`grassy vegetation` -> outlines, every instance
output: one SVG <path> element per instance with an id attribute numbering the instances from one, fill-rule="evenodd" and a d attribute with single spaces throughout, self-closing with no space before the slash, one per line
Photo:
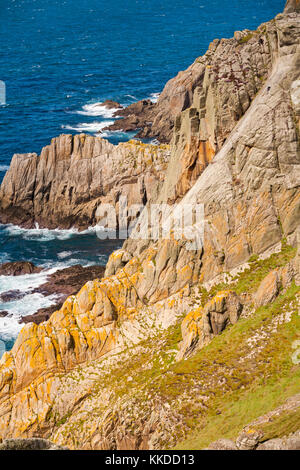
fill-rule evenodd
<path id="1" fill-rule="evenodd" d="M 188 360 L 180 363 L 175 367 L 175 371 L 201 376 L 205 367 L 206 373 L 220 375 L 220 369 L 224 370 L 223 375 L 226 384 L 221 388 L 215 387 L 213 391 L 213 398 L 206 413 L 200 417 L 198 424 L 192 431 L 189 437 L 177 445 L 177 449 L 200 449 L 206 446 L 212 441 L 222 437 L 232 438 L 236 437 L 243 427 L 259 416 L 282 404 L 286 399 L 300 391 L 300 366 L 292 363 L 291 359 L 293 342 L 300 337 L 300 320 L 298 312 L 299 301 L 296 296 L 300 288 L 293 285 L 287 292 L 283 294 L 272 304 L 258 309 L 255 315 L 249 318 L 241 320 L 236 324 L 214 339 L 210 345 Z M 287 434 L 299 428 L 299 415 L 283 416 L 269 424 L 269 429 L 264 430 L 269 438 Z M 254 357 L 249 356 L 249 347 L 247 341 L 252 335 L 259 334 L 260 329 L 270 332 L 267 338 L 263 337 L 254 347 L 256 353 Z M 292 312 L 291 321 L 280 325 L 276 332 L 272 326 L 277 317 L 285 312 Z"/>
<path id="2" fill-rule="evenodd" d="M 286 398 L 298 392 L 299 392 L 299 384 L 300 374 L 283 378 L 275 385 L 267 385 L 248 392 L 239 397 L 239 399 L 226 400 L 219 406 L 218 415 L 209 412 L 207 417 L 202 423 L 202 429 L 195 429 L 188 438 L 178 444 L 175 449 L 188 450 L 202 449 L 206 447 L 212 442 L 221 438 L 236 438 L 245 425 L 281 404 L 283 400 L 282 395 Z M 286 435 L 299 429 L 299 412 L 295 413 L 284 413 L 268 424 L 268 426 L 256 427 L 256 429 L 263 429 L 265 440 Z"/>
<path id="3" fill-rule="evenodd" d="M 128 428 L 128 433 L 134 435 L 139 419 L 148 419 L 153 411 L 168 404 L 175 425 L 165 431 L 165 422 L 161 423 L 163 437 L 159 444 L 160 448 L 201 449 L 220 438 L 236 438 L 244 426 L 284 403 L 287 398 L 299 392 L 300 366 L 292 363 L 293 343 L 300 338 L 300 320 L 299 311 L 300 288 L 293 284 L 287 290 L 282 292 L 273 303 L 258 309 L 251 315 L 238 321 L 213 339 L 211 343 L 186 360 L 175 362 L 176 351 L 181 340 L 181 320 L 164 332 L 153 329 L 151 339 L 140 342 L 138 346 L 116 356 L 117 360 L 113 367 L 102 368 L 101 361 L 92 372 L 95 376 L 88 400 L 94 404 L 85 415 L 73 416 L 69 423 L 67 414 L 55 425 L 62 428 L 63 434 L 74 437 L 74 443 L 82 434 L 81 428 L 94 420 L 98 422 L 108 409 L 123 415 L 131 424 Z M 268 260 L 259 260 L 257 256 L 252 257 L 249 268 L 238 276 L 232 285 L 220 284 L 208 292 L 203 292 L 205 302 L 218 291 L 230 288 L 239 293 L 255 291 L 264 277 L 273 269 L 287 264 L 295 256 L 295 250 L 285 244 L 281 252 L 273 255 Z M 265 438 L 289 434 L 299 427 L 299 413 L 283 413 L 263 427 Z M 102 390 L 109 391 L 109 404 L 101 399 Z"/>
<path id="4" fill-rule="evenodd" d="M 200 288 L 204 304 L 210 299 L 216 295 L 219 291 L 228 289 L 229 288 L 235 291 L 239 295 L 245 292 L 251 293 L 258 289 L 261 282 L 270 271 L 284 266 L 293 259 L 296 253 L 296 248 L 289 246 L 284 240 L 282 243 L 282 248 L 280 252 L 272 254 L 268 259 L 260 260 L 257 255 L 252 255 L 249 260 L 249 268 L 235 277 L 230 284 L 226 283 L 220 283 L 212 287 L 212 289 L 208 292 L 205 288 Z"/>
<path id="5" fill-rule="evenodd" d="M 244 44 L 248 42 L 249 42 L 250 39 L 254 37 L 255 34 L 258 34 L 255 32 L 250 32 L 250 33 L 244 36 L 239 40 L 239 44 Z"/>

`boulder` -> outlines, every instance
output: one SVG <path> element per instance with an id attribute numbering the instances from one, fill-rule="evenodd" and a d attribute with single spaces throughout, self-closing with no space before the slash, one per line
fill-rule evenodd
<path id="1" fill-rule="evenodd" d="M 255 449 L 258 450 L 300 450 L 300 431 L 297 432 L 287 437 L 283 438 L 276 438 L 268 440 L 261 444 Z"/>
<path id="2" fill-rule="evenodd" d="M 11 276 L 17 276 L 27 274 L 38 273 L 43 270 L 41 269 L 43 268 L 37 267 L 32 263 L 27 261 L 19 261 L 15 262 L 10 262 L 0 265 L 0 275 Z"/>
<path id="3" fill-rule="evenodd" d="M 269 273 L 263 280 L 254 296 L 254 303 L 256 308 L 266 305 L 274 301 L 278 295 L 280 290 L 281 282 L 279 272 L 279 270 L 274 270 Z"/>
<path id="4" fill-rule="evenodd" d="M 276 269 L 270 272 L 261 282 L 253 298 L 254 302 L 254 306 L 257 308 L 268 304 L 274 301 L 277 297 L 282 289 L 287 289 L 291 285 L 293 280 L 296 279 L 296 270 L 297 254 L 296 257 L 292 262 L 281 268 Z"/>
<path id="5" fill-rule="evenodd" d="M 253 450 L 255 449 L 262 438 L 262 433 L 250 428 L 243 432 L 239 435 L 236 441 L 236 445 L 239 450 Z"/>
<path id="6" fill-rule="evenodd" d="M 235 292 L 231 291 L 221 291 L 211 300 L 203 308 L 199 308 L 189 313 L 182 322 L 181 328 L 183 340 L 180 346 L 180 350 L 176 357 L 177 361 L 187 357 L 197 348 L 200 348 L 209 343 L 213 337 L 219 334 L 225 329 L 228 324 L 235 324 L 238 320 L 243 308 L 239 298 Z"/>
<path id="7" fill-rule="evenodd" d="M 233 440 L 222 438 L 224 439 L 220 439 L 210 444 L 205 450 L 237 450 L 237 447 Z"/>

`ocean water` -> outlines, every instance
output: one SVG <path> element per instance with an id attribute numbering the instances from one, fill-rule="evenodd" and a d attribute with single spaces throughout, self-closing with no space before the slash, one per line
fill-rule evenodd
<path id="1" fill-rule="evenodd" d="M 245 28 L 254 29 L 262 22 L 267 21 L 283 10 L 286 0 L 69 0 L 2 0 L 0 6 L 0 80 L 6 83 L 6 106 L 0 106 L 0 183 L 14 153 L 39 152 L 53 137 L 63 133 L 85 132 L 95 134 L 112 121 L 112 114 L 96 103 L 112 98 L 125 106 L 145 97 L 155 101 L 167 81 L 192 63 L 195 58 L 205 53 L 210 42 L 216 38 L 231 37 L 234 31 Z M 110 241 L 100 241 L 92 230 L 79 234 L 73 231 L 22 230 L 12 226 L 0 226 L 0 263 L 8 261 L 28 260 L 52 270 L 79 263 L 83 265 L 105 263 L 110 252 L 121 243 Z M 10 289 L 24 287 L 29 294 L 22 301 L 0 304 L 0 310 L 9 310 L 10 316 L 0 320 L 0 341 L 4 339 L 6 348 L 10 348 L 20 327 L 17 320 L 21 314 L 32 313 L 40 307 L 50 304 L 55 299 L 30 297 L 30 286 L 43 281 L 43 275 L 28 278 L 12 279 L 0 277 L 0 293 Z M 106 137 L 114 144 L 131 138 L 133 134 L 107 133 Z M 0 342 L 0 356 L 4 346 Z"/>

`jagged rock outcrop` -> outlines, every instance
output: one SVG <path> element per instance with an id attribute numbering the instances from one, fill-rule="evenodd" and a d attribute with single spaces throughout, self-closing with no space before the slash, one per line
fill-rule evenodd
<path id="1" fill-rule="evenodd" d="M 0 410 L 4 411 L 5 419 L 0 425 L 0 435 L 15 435 L 36 430 L 36 426 L 41 426 L 51 408 L 51 402 L 56 392 L 57 380 L 55 374 L 69 371 L 77 365 L 102 357 L 112 351 L 124 348 L 126 341 L 137 342 L 143 335 L 136 319 L 143 310 L 152 324 L 150 305 L 177 292 L 185 286 L 189 276 L 191 260 L 184 257 L 186 253 L 178 243 L 178 248 L 169 254 L 170 258 L 166 266 L 165 252 L 147 251 L 142 258 L 132 260 L 114 276 L 86 283 L 76 296 L 72 296 L 67 299 L 60 310 L 52 314 L 49 320 L 39 325 L 28 323 L 21 331 L 11 351 L 4 353 L 0 363 Z M 27 410 L 28 415 L 16 422 L 11 419 L 10 413 L 16 413 L 23 408 L 24 399 L 29 392 L 30 397 Z M 149 274 L 155 270 L 155 265 L 158 269 L 152 291 L 148 292 L 145 280 Z M 34 410 L 38 407 L 42 398 L 43 405 L 37 416 Z M 158 317 L 163 316 L 165 309 L 161 306 L 156 306 L 160 312 Z M 159 279 L 164 279 L 169 284 L 159 287 Z M 14 396 L 14 404 L 7 400 L 9 396 Z M 128 340 L 124 341 L 124 336 L 129 336 Z M 144 316 L 141 322 L 145 324 Z M 119 256 L 118 252 L 112 256 Z M 175 283 L 174 273 L 177 278 Z M 163 325 L 163 319 L 159 323 Z"/>
<path id="2" fill-rule="evenodd" d="M 300 1 L 298 0 L 287 0 L 286 5 L 284 11 L 286 13 L 291 13 L 296 12 L 300 13 Z"/>
<path id="3" fill-rule="evenodd" d="M 40 156 L 36 154 L 14 155 L 9 169 L 5 176 L 0 189 L 0 223 L 12 223 L 30 228 L 38 223 L 40 227 L 57 228 L 67 228 L 76 227 L 81 230 L 96 224 L 99 220 L 97 213 L 98 206 L 104 203 L 113 205 L 118 213 L 118 202 L 121 196 L 126 196 L 129 204 L 144 204 L 157 194 L 169 156 L 167 146 L 146 145 L 135 140 L 115 146 L 101 138 L 81 134 L 75 136 L 65 135 L 52 139 L 51 144 L 43 149 Z"/>
<path id="4" fill-rule="evenodd" d="M 156 105 L 149 100 L 142 100 L 132 104 L 125 108 L 119 109 L 114 113 L 114 117 L 120 117 L 123 119 L 118 119 L 112 124 L 103 129 L 104 133 L 106 130 L 113 131 L 118 131 L 120 130 L 124 132 L 133 131 L 137 130 L 139 128 L 144 128 L 144 127 L 148 121 L 147 121 L 154 112 Z M 142 136 L 143 132 L 144 131 L 140 131 L 137 135 L 137 137 Z M 103 105 L 107 107 L 104 101 Z"/>
<path id="5" fill-rule="evenodd" d="M 257 291 L 254 296 L 254 304 L 256 308 L 266 305 L 274 301 L 278 295 L 281 289 L 285 289 L 290 286 L 291 282 L 295 278 L 296 274 L 295 270 L 293 266 L 294 263 L 291 263 L 283 268 L 274 270 L 269 273 L 262 281 Z"/>
<path id="6" fill-rule="evenodd" d="M 278 49 L 276 53 L 272 72 L 261 90 L 256 95 L 250 107 L 235 127 L 213 160 L 200 175 L 194 185 L 185 195 L 176 209 L 178 211 L 188 205 L 203 204 L 205 216 L 205 237 L 203 253 L 199 252 L 195 255 L 202 263 L 200 279 L 205 281 L 246 261 L 252 253 L 259 254 L 277 244 L 284 235 L 296 243 L 296 231 L 299 225 L 300 195 L 299 187 L 300 181 L 299 120 L 300 113 L 298 96 L 299 92 L 299 14 L 278 15 L 274 21 L 267 24 L 266 29 L 272 28 Z M 181 180 L 180 174 L 173 171 L 179 161 L 176 156 L 176 152 L 172 151 L 166 179 L 160 195 L 160 202 L 176 199 L 176 188 Z M 128 240 L 124 246 L 128 256 L 132 256 L 145 248 L 145 243 Z M 175 211 L 170 210 L 169 222 L 175 215 Z M 194 225 L 195 232 L 200 228 Z"/>
<path id="7" fill-rule="evenodd" d="M 143 328 L 148 331 L 148 339 L 156 324 L 162 331 L 178 320 L 177 315 L 193 310 L 188 304 L 190 290 L 246 263 L 252 254 L 262 254 L 277 247 L 285 237 L 292 244 L 296 244 L 296 233 L 300 223 L 299 78 L 299 15 L 292 13 L 277 16 L 274 20 L 261 27 L 258 34 L 241 33 L 233 40 L 221 43 L 223 55 L 233 56 L 239 42 L 249 44 L 249 52 L 258 48 L 269 51 L 265 56 L 267 66 L 258 61 L 258 69 L 240 77 L 241 89 L 257 87 L 238 116 L 231 116 L 220 126 L 208 127 L 211 118 L 215 115 L 209 106 L 220 98 L 225 114 L 235 105 L 223 103 L 222 78 L 214 70 L 206 72 L 206 78 L 193 97 L 195 101 L 192 108 L 185 111 L 179 122 L 190 122 L 198 137 L 204 123 L 209 130 L 202 142 L 211 143 L 216 156 L 204 159 L 194 175 L 195 183 L 189 190 L 189 176 L 184 179 L 185 169 L 174 173 L 176 177 L 169 176 L 180 163 L 175 145 L 164 185 L 155 201 L 181 200 L 176 208 L 169 206 L 167 221 L 175 218 L 175 212 L 187 205 L 204 204 L 205 221 L 190 222 L 190 235 L 197 234 L 205 227 L 201 245 L 191 250 L 188 235 L 177 240 L 176 229 L 169 239 L 129 239 L 121 249 L 111 255 L 104 279 L 88 282 L 77 295 L 69 298 L 60 310 L 54 313 L 48 321 L 39 325 L 28 324 L 22 330 L 11 352 L 5 353 L 0 363 L 0 436 L 30 436 L 38 431 L 43 435 L 49 432 L 55 397 L 60 396 L 56 409 L 66 415 L 91 393 L 89 380 L 84 394 L 72 388 L 60 395 L 61 374 L 65 374 L 79 364 L 106 357 L 113 351 L 117 353 L 145 339 Z M 117 416 L 117 412 L 95 426 L 94 434 L 89 430 L 89 441 L 86 445 L 95 448 L 116 448 L 124 445 L 127 428 L 124 423 L 124 439 L 118 439 L 118 431 L 126 418 Z M 222 309 L 210 303 L 205 315 L 206 339 L 221 331 L 227 322 L 237 320 L 241 306 L 233 294 L 234 309 L 227 308 L 227 296 L 221 298 Z M 14 194 L 14 188 L 8 191 L 11 179 L 7 174 L 2 191 L 8 214 L 14 197 L 7 199 L 7 194 Z M 76 136 L 73 141 L 81 148 L 81 140 L 113 149 L 105 141 Z M 139 428 L 145 430 L 145 423 L 157 426 L 157 416 L 152 419 L 141 416 Z M 77 203 L 75 213 L 82 227 L 84 218 Z M 234 79 L 228 90 L 231 96 L 238 86 Z M 104 389 L 101 403 L 110 403 L 110 395 L 106 395 Z M 205 111 L 202 115 L 202 91 L 206 92 Z M 144 444 L 141 432 L 134 448 Z M 47 190 L 37 187 L 34 193 L 41 196 Z M 22 198 L 32 207 L 32 197 L 26 197 L 25 192 Z M 182 127 L 182 141 L 191 137 Z M 150 430 L 146 445 L 158 445 L 159 440 L 150 443 Z M 263 77 L 262 86 L 258 86 L 260 72 Z M 224 384 L 219 375 L 216 387 Z M 203 144 L 196 143 L 195 148 L 203 150 Z M 215 83 L 209 79 L 210 73 L 214 74 Z M 37 161 L 38 157 L 29 157 L 30 162 Z M 174 424 L 171 418 L 168 422 L 171 429 Z M 216 97 L 212 92 L 220 86 Z M 15 158 L 21 165 L 24 159 Z M 193 302 L 196 308 L 202 304 Z M 62 433 L 56 439 L 64 439 Z M 206 376 L 206 381 L 215 379 Z"/>
<path id="8" fill-rule="evenodd" d="M 255 31 L 237 31 L 234 38 L 230 39 L 215 40 L 210 44 L 209 49 L 205 55 L 196 59 L 194 63 L 184 71 L 180 71 L 177 76 L 168 82 L 155 104 L 148 100 L 139 101 L 115 113 L 122 118 L 107 128 L 111 130 L 128 130 L 141 129 L 136 136 L 140 137 L 156 138 L 162 142 L 171 142 L 172 136 L 182 162 L 183 152 L 190 155 L 182 164 L 188 181 L 194 170 L 194 166 L 206 166 L 215 153 L 219 150 L 236 123 L 249 107 L 256 94 L 262 86 L 271 70 L 278 53 L 278 30 L 275 23 L 270 22 L 262 25 Z M 295 9 L 288 5 L 285 10 L 290 13 Z M 190 184 L 190 188 L 198 175 L 196 173 Z M 175 137 L 173 131 L 175 126 Z M 181 112 L 190 109 L 185 113 Z"/>
<path id="9" fill-rule="evenodd" d="M 17 276 L 27 274 L 38 273 L 43 269 L 34 265 L 33 264 L 33 263 L 25 261 L 18 261 L 16 262 L 10 262 L 0 265 L 0 275 L 11 276 Z"/>
<path id="10" fill-rule="evenodd" d="M 228 324 L 234 324 L 237 322 L 243 307 L 237 295 L 231 291 L 220 292 L 202 308 L 201 307 L 189 313 L 182 322 L 181 328 L 183 340 L 180 347 L 180 350 L 177 355 L 177 360 L 181 360 L 185 357 L 188 357 L 191 353 L 209 343 L 214 336 L 222 332 Z"/>

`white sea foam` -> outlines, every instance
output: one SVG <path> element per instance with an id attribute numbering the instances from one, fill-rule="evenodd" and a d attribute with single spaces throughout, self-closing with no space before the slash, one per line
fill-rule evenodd
<path id="1" fill-rule="evenodd" d="M 160 93 L 152 93 L 150 96 L 150 100 L 154 103 L 156 103 L 157 102 L 160 95 Z"/>
<path id="2" fill-rule="evenodd" d="M 109 109 L 101 103 L 91 103 L 93 104 L 88 104 L 84 105 L 80 111 L 76 111 L 76 114 L 88 116 L 101 116 L 105 118 L 112 118 L 114 115 L 118 110 L 118 108 L 113 108 Z"/>
<path id="3" fill-rule="evenodd" d="M 126 96 L 136 101 L 138 101 L 138 100 L 135 96 L 128 94 Z"/>
<path id="4" fill-rule="evenodd" d="M 57 271 L 59 267 L 55 267 L 46 271 L 42 271 L 41 273 L 22 275 L 13 277 L 11 276 L 0 276 L 0 293 L 6 292 L 13 289 L 21 292 L 25 295 L 20 299 L 7 302 L 0 302 L 0 310 L 8 311 L 8 316 L 0 318 L 0 340 L 9 341 L 14 339 L 18 334 L 23 325 L 19 323 L 21 316 L 25 316 L 36 312 L 41 308 L 46 308 L 56 303 L 57 295 L 45 296 L 39 293 L 32 293 L 32 291 L 46 282 L 49 275 Z"/>
<path id="5" fill-rule="evenodd" d="M 80 231 L 75 227 L 68 229 L 63 229 L 55 228 L 57 229 L 40 228 L 36 222 L 35 227 L 30 229 L 11 224 L 0 224 L 0 227 L 4 233 L 6 233 L 11 236 L 21 236 L 26 239 L 31 239 L 39 241 L 45 241 L 52 240 L 56 239 L 63 240 L 67 239 L 75 235 L 78 235 L 96 232 L 96 230 L 102 229 L 101 227 L 91 226 L 84 230 Z"/>
<path id="6" fill-rule="evenodd" d="M 0 293 L 2 293 L 11 290 L 18 290 L 22 292 L 27 292 L 32 290 L 38 287 L 47 281 L 48 275 L 52 274 L 58 270 L 58 267 L 57 267 L 38 273 L 27 274 L 18 276 L 11 277 L 13 276 L 0 276 Z M 3 303 L 0 302 L 0 310 L 6 310 L 8 309 L 3 307 Z"/>
<path id="7" fill-rule="evenodd" d="M 1 165 L 0 163 L 0 172 L 7 172 L 5 171 L 9 170 L 9 166 L 7 165 Z"/>
<path id="8" fill-rule="evenodd" d="M 62 128 L 64 129 L 73 130 L 79 132 L 85 132 L 96 133 L 101 131 L 106 127 L 111 125 L 115 121 L 108 121 L 102 122 L 104 121 L 100 122 L 84 123 L 79 123 L 79 124 L 73 127 L 68 125 L 63 125 Z"/>
<path id="9" fill-rule="evenodd" d="M 10 313 L 8 316 L 1 318 L 0 316 L 0 340 L 8 341 L 16 338 L 19 332 L 24 325 L 24 323 L 19 323 L 21 316 L 24 316 L 32 314 L 36 312 L 41 308 L 49 307 L 57 302 L 57 296 L 53 295 L 46 297 L 38 293 L 33 294 L 29 294 L 24 297 L 20 300 L 1 304 L 1 309 L 6 310 Z"/>
<path id="10" fill-rule="evenodd" d="M 65 240 L 73 236 L 80 233 L 76 228 L 68 229 L 55 229 L 51 230 L 46 228 L 39 228 L 37 223 L 35 228 L 29 229 L 23 228 L 12 224 L 8 224 L 3 226 L 3 232 L 12 237 L 15 236 L 22 236 L 23 239 L 30 240 L 36 240 L 40 242 L 45 242 L 56 239 L 61 240 Z"/>
<path id="11" fill-rule="evenodd" d="M 71 251 L 63 251 L 59 253 L 57 254 L 59 255 L 57 255 L 59 259 L 64 259 L 68 257 L 73 255 L 75 253 Z"/>

